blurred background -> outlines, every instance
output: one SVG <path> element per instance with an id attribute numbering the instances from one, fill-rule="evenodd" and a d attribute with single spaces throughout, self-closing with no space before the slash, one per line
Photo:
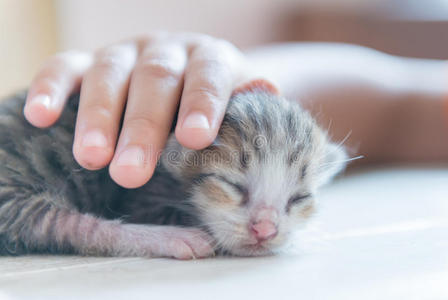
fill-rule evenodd
<path id="1" fill-rule="evenodd" d="M 285 41 L 329 41 L 354 43 L 369 46 L 389 53 L 408 56 L 435 58 L 448 58 L 448 0 L 250 0 L 93 0 L 0 0 L 0 96 L 4 96 L 28 85 L 34 73 L 46 57 L 58 51 L 69 49 L 93 49 L 119 40 L 159 29 L 168 30 L 198 31 L 229 40 L 241 48 L 253 47 L 261 44 Z"/>

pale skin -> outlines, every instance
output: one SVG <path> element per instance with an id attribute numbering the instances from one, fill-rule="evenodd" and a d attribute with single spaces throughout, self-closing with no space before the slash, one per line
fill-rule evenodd
<path id="1" fill-rule="evenodd" d="M 40 127 L 48 127 L 56 122 L 69 95 L 80 89 L 81 97 L 73 147 L 73 154 L 78 163 L 85 168 L 94 170 L 109 166 L 110 176 L 119 184 L 128 188 L 139 187 L 148 181 L 154 170 L 159 153 L 163 149 L 178 107 L 179 111 L 175 132 L 180 143 L 188 148 L 200 149 L 209 145 L 216 136 L 225 111 L 226 105 L 233 89 L 246 80 L 244 57 L 241 52 L 228 42 L 203 35 L 186 33 L 177 34 L 157 33 L 146 37 L 132 40 L 103 48 L 94 53 L 67 52 L 57 55 L 49 59 L 39 72 L 31 85 L 24 112 L 31 124 Z M 123 126 L 120 131 L 120 120 L 124 114 Z"/>
<path id="2" fill-rule="evenodd" d="M 80 52 L 68 52 L 55 55 L 44 64 L 31 84 L 24 112 L 28 121 L 36 127 L 49 127 L 57 121 L 69 95 L 80 89 L 81 95 L 73 148 L 74 157 L 82 167 L 92 170 L 108 167 L 113 180 L 125 188 L 135 188 L 144 184 L 150 179 L 155 167 L 158 155 L 165 145 L 173 120 L 177 116 L 175 130 L 176 138 L 185 148 L 200 149 L 207 147 L 216 136 L 232 91 L 244 83 L 256 78 L 263 77 L 273 82 L 288 99 L 299 101 L 313 113 L 336 141 L 341 140 L 350 133 L 345 143 L 353 156 L 365 155 L 359 162 L 370 163 L 397 161 L 448 161 L 448 113 L 444 107 L 448 98 L 448 68 L 445 61 L 403 58 L 384 54 L 362 47 L 332 44 L 289 44 L 267 47 L 243 53 L 228 42 L 200 34 L 182 33 L 157 33 L 102 48 L 94 53 Z M 123 124 L 120 130 L 120 121 L 123 116 Z"/>
<path id="3" fill-rule="evenodd" d="M 408 58 L 389 55 L 368 48 L 344 44 L 295 43 L 267 47 L 251 51 L 248 56 L 256 72 L 267 75 L 277 84 L 280 90 L 289 99 L 299 101 L 315 115 L 324 128 L 329 128 L 329 132 L 335 141 L 343 141 L 352 157 L 360 155 L 365 157 L 350 163 L 354 165 L 419 162 L 430 163 L 448 163 L 448 61 L 440 60 Z"/>

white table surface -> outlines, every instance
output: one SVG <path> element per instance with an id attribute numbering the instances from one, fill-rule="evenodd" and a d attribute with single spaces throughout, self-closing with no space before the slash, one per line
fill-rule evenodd
<path id="1" fill-rule="evenodd" d="M 114 258 L 95 258 L 52 256 L 0 257 L 0 299 L 211 299 L 345 299 L 419 299 L 448 299 L 448 167 L 395 167 L 354 173 L 338 180 L 320 193 L 320 210 L 308 227 L 299 234 L 293 245 L 277 256 L 257 258 L 218 258 L 190 261 L 179 261 L 166 259 Z"/>

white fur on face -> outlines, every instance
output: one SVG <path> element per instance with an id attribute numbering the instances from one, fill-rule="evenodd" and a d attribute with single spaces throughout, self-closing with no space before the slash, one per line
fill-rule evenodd
<path id="1" fill-rule="evenodd" d="M 286 243 L 291 233 L 300 227 L 309 217 L 308 210 L 313 207 L 313 199 L 307 199 L 300 203 L 293 205 L 288 209 L 288 202 L 291 197 L 299 193 L 309 194 L 308 181 L 301 178 L 301 163 L 296 163 L 291 166 L 287 165 L 286 158 L 288 152 L 284 151 L 267 156 L 265 161 L 254 160 L 244 173 L 221 166 L 211 168 L 221 176 L 243 183 L 248 192 L 248 202 L 241 206 L 242 196 L 230 186 L 224 182 L 212 178 L 205 180 L 200 184 L 196 186 L 192 195 L 192 200 L 201 212 L 201 219 L 203 223 L 215 238 L 219 247 L 235 255 L 249 256 L 258 255 L 265 255 L 274 252 Z M 275 216 L 269 217 L 277 226 L 278 233 L 276 237 L 257 246 L 253 246 L 258 242 L 250 233 L 249 227 L 250 223 L 257 215 L 260 208 L 269 207 L 275 211 Z M 223 200 L 221 192 L 232 201 Z M 212 193 L 215 189 L 220 193 Z M 208 188 L 213 185 L 213 189 Z"/>
<path id="2" fill-rule="evenodd" d="M 271 253 L 286 243 L 291 233 L 308 219 L 313 211 L 314 200 L 311 196 L 291 205 L 291 199 L 299 195 L 313 194 L 317 188 L 330 179 L 335 173 L 341 169 L 342 163 L 335 163 L 333 168 L 321 168 L 340 155 L 328 155 L 334 150 L 333 154 L 343 153 L 341 148 L 332 147 L 325 134 L 308 114 L 295 105 L 281 98 L 271 95 L 251 93 L 238 96 L 232 100 L 217 139 L 213 145 L 206 150 L 196 152 L 184 148 L 171 139 L 168 148 L 175 149 L 184 155 L 196 155 L 198 164 L 193 166 L 181 162 L 174 166 L 167 166 L 180 179 L 194 178 L 204 176 L 202 180 L 189 182 L 192 188 L 191 200 L 199 212 L 198 216 L 204 227 L 215 238 L 218 247 L 236 255 L 262 255 Z M 275 238 L 259 243 L 249 230 L 251 221 L 259 215 L 261 210 L 266 208 L 274 212 L 268 221 L 278 226 Z M 250 157 L 247 163 L 240 162 L 239 158 L 244 153 Z"/>

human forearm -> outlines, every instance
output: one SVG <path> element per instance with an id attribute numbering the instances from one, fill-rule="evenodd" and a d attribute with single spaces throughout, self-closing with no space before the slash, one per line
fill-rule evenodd
<path id="1" fill-rule="evenodd" d="M 298 43 L 268 47 L 247 53 L 257 73 L 274 81 L 288 98 L 298 100 L 314 114 L 324 127 L 329 127 L 330 133 L 335 140 L 342 140 L 346 135 L 351 134 L 345 144 L 353 151 L 352 155 L 365 154 L 364 163 L 392 161 L 428 161 L 441 160 L 448 161 L 448 129 L 445 120 L 448 116 L 443 115 L 443 99 L 448 93 L 448 65 L 442 61 L 403 58 L 388 55 L 366 48 L 351 45 L 333 44 L 309 44 Z"/>

